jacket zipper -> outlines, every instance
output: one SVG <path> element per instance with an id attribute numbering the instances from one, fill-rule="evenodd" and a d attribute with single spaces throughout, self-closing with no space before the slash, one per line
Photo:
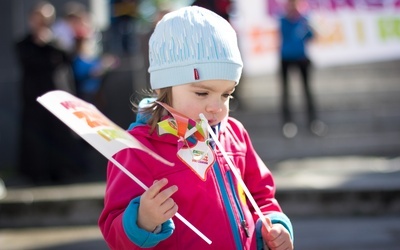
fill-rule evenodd
<path id="1" fill-rule="evenodd" d="M 226 210 L 231 225 L 235 242 L 238 250 L 242 250 L 243 248 L 240 235 L 239 232 L 240 230 L 236 222 L 236 220 L 233 208 L 231 203 L 227 194 L 227 188 L 223 179 L 222 172 L 217 162 L 218 161 L 216 161 L 213 166 L 215 175 L 222 195 L 223 201 L 225 205 L 227 212 Z"/>
<path id="2" fill-rule="evenodd" d="M 225 206 L 227 209 L 228 216 L 230 220 L 231 226 L 236 230 L 233 230 L 234 237 L 238 250 L 242 250 L 243 247 L 239 231 L 239 227 L 237 225 L 234 211 L 232 205 L 228 196 L 227 188 L 223 177 L 223 173 L 217 161 L 215 161 L 214 166 L 214 172 L 216 176 L 220 189 L 223 199 Z M 233 187 L 232 177 L 229 174 L 228 177 L 229 185 L 233 193 L 235 203 L 237 208 L 239 212 L 240 220 L 241 225 L 244 230 L 247 237 L 249 237 L 249 233 L 247 223 L 244 217 L 243 211 L 238 200 L 237 193 Z M 212 128 L 218 137 L 219 125 Z M 211 147 L 215 150 L 215 145 L 211 139 Z"/>
<path id="3" fill-rule="evenodd" d="M 243 209 L 240 203 L 238 194 L 233 181 L 231 171 L 227 171 L 227 176 L 231 190 L 233 193 L 234 200 L 239 213 L 242 229 L 243 229 L 245 233 L 247 238 L 249 238 L 250 237 L 249 230 L 244 214 Z"/>

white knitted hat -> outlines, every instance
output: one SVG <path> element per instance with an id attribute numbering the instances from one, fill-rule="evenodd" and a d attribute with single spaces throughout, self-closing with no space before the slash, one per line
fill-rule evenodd
<path id="1" fill-rule="evenodd" d="M 152 89 L 156 89 L 207 80 L 231 80 L 238 83 L 241 76 L 243 64 L 237 42 L 236 33 L 230 24 L 224 19 L 213 12 L 201 7 L 194 6 L 190 6 L 168 13 L 158 22 L 154 31 L 149 41 L 149 56 L 150 66 L 148 70 L 150 74 L 150 81 Z"/>

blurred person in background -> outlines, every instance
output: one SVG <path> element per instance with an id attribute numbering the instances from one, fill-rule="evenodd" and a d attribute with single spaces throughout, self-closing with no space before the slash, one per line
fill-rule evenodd
<path id="1" fill-rule="evenodd" d="M 102 106 L 104 103 L 101 90 L 103 81 L 108 71 L 114 69 L 117 65 L 117 59 L 113 56 L 108 54 L 104 54 L 98 45 L 99 41 L 95 26 L 93 24 L 89 13 L 82 13 L 79 19 L 79 25 L 75 28 L 74 39 L 74 43 L 75 45 L 72 62 L 72 66 L 76 87 L 76 95 L 80 98 L 97 106 Z"/>
<path id="2" fill-rule="evenodd" d="M 283 123 L 282 130 L 284 137 L 291 138 L 296 136 L 298 129 L 296 124 L 293 120 L 289 98 L 289 72 L 294 68 L 298 69 L 300 74 L 307 106 L 308 124 L 310 131 L 319 136 L 326 134 L 327 126 L 317 118 L 315 103 L 310 86 L 310 72 L 311 62 L 307 52 L 307 45 L 314 36 L 313 30 L 310 26 L 306 16 L 301 13 L 299 9 L 301 0 L 287 0 L 285 7 L 285 11 L 279 20 L 279 32 L 281 41 L 280 52 L 280 78 L 282 90 L 281 102 L 282 122 Z"/>
<path id="3" fill-rule="evenodd" d="M 111 31 L 110 44 L 112 53 L 116 54 L 120 56 L 128 56 L 132 55 L 136 52 L 138 44 L 136 36 L 136 22 L 138 19 L 138 6 L 140 1 L 136 0 L 110 0 L 110 33 Z"/>
<path id="4" fill-rule="evenodd" d="M 54 37 L 58 46 L 59 47 L 71 55 L 75 50 L 75 37 L 76 31 L 81 25 L 81 17 L 86 14 L 86 7 L 82 3 L 73 1 L 68 1 L 63 6 L 63 15 L 60 19 L 59 17 L 52 26 L 52 29 Z"/>
<path id="5" fill-rule="evenodd" d="M 16 43 L 16 54 L 21 72 L 21 92 L 22 102 L 20 135 L 19 172 L 30 183 L 38 185 L 63 183 L 72 181 L 80 172 L 82 164 L 76 146 L 76 140 L 71 135 L 71 131 L 54 116 L 37 102 L 36 98 L 48 92 L 59 88 L 55 77 L 57 70 L 61 65 L 70 64 L 70 59 L 66 53 L 55 46 L 53 34 L 51 28 L 56 15 L 54 6 L 48 2 L 43 1 L 37 3 L 31 10 L 28 17 L 29 30 L 27 35 L 21 40 Z"/>
<path id="6" fill-rule="evenodd" d="M 97 108 L 102 109 L 106 104 L 106 100 L 103 91 L 103 85 L 109 71 L 113 69 L 117 66 L 117 60 L 113 55 L 104 54 L 100 45 L 101 41 L 101 36 L 98 31 L 93 22 L 90 13 L 81 11 L 76 17 L 74 28 L 74 48 L 72 54 L 72 67 L 73 77 L 75 82 L 76 96 L 85 101 L 95 105 Z M 84 162 L 84 170 L 87 174 L 88 180 L 92 180 L 96 176 L 91 176 L 90 173 L 96 173 L 89 163 L 90 161 L 90 156 L 95 154 L 96 150 L 89 145 L 84 139 L 78 139 L 80 143 L 81 158 Z"/>

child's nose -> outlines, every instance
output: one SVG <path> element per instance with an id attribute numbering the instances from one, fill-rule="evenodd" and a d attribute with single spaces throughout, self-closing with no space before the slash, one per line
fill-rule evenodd
<path id="1" fill-rule="evenodd" d="M 207 106 L 206 111 L 210 113 L 217 113 L 222 111 L 222 109 L 223 103 L 220 101 L 214 101 L 210 103 Z"/>

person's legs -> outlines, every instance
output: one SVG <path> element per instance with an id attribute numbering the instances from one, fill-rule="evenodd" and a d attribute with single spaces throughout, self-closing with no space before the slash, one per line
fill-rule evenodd
<path id="1" fill-rule="evenodd" d="M 326 124 L 318 119 L 317 117 L 314 99 L 313 96 L 311 89 L 309 79 L 310 67 L 310 63 L 309 59 L 304 61 L 300 61 L 298 65 L 300 72 L 302 80 L 303 87 L 304 93 L 306 100 L 308 120 L 308 124 L 310 131 L 316 135 L 321 136 L 325 135 L 327 132 L 327 128 Z"/>
<path id="2" fill-rule="evenodd" d="M 309 82 L 310 64 L 308 60 L 304 60 L 306 61 L 301 61 L 298 63 L 298 67 L 300 71 L 303 88 L 306 101 L 307 109 L 308 121 L 309 125 L 317 118 L 316 115 L 315 105 Z"/>
<path id="3" fill-rule="evenodd" d="M 292 121 L 291 110 L 290 112 L 289 93 L 289 89 L 288 76 L 290 68 L 291 62 L 289 61 L 282 60 L 281 63 L 280 71 L 281 89 L 281 101 L 282 127 L 282 131 L 284 136 L 288 138 L 290 138 L 294 137 L 297 133 L 297 128 L 296 124 Z"/>
<path id="4" fill-rule="evenodd" d="M 36 105 L 30 106 L 25 106 L 22 112 L 20 141 L 20 145 L 18 169 L 18 173 L 24 182 L 27 181 L 27 184 L 41 185 L 50 183 L 49 166 L 48 162 L 49 152 L 48 153 L 47 134 L 48 128 L 43 116 L 48 111 L 39 106 L 40 104 Z"/>
<path id="5" fill-rule="evenodd" d="M 284 124 L 288 122 L 291 122 L 291 116 L 289 104 L 289 97 L 288 80 L 289 62 L 282 60 L 281 63 L 280 73 L 281 87 L 281 111 L 283 125 Z"/>

